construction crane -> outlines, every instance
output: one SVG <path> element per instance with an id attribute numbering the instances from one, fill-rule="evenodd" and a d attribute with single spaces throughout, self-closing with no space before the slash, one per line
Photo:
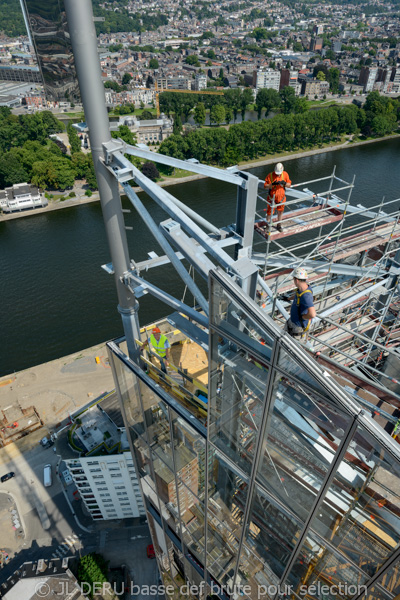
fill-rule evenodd
<path id="1" fill-rule="evenodd" d="M 207 91 L 184 90 L 182 89 L 158 89 L 156 84 L 155 91 L 155 100 L 157 115 L 157 119 L 160 115 L 159 98 L 159 94 L 165 92 L 182 93 L 186 94 L 209 95 L 217 95 L 224 96 L 223 92 Z M 153 91 L 149 88 L 145 88 L 144 92 L 145 91 Z"/>

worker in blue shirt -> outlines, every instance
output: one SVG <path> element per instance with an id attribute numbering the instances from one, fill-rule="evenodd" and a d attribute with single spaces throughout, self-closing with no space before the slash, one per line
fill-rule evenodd
<path id="1" fill-rule="evenodd" d="M 302 266 L 294 270 L 292 275 L 296 286 L 296 293 L 291 307 L 290 316 L 286 324 L 286 329 L 292 337 L 301 337 L 307 332 L 316 317 L 316 313 L 313 301 L 313 296 L 312 291 L 307 282 L 308 273 Z"/>

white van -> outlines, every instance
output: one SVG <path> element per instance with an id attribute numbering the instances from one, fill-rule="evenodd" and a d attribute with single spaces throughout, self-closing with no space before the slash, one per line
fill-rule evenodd
<path id="1" fill-rule="evenodd" d="M 52 484 L 52 471 L 51 464 L 48 464 L 44 466 L 44 473 L 43 478 L 44 476 L 44 486 L 46 487 L 50 487 Z"/>

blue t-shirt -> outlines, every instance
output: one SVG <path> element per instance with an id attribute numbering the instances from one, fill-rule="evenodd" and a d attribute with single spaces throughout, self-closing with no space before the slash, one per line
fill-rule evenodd
<path id="1" fill-rule="evenodd" d="M 302 316 L 307 313 L 309 308 L 314 306 L 312 290 L 309 286 L 306 291 L 302 293 L 296 288 L 296 295 L 292 304 L 291 309 L 290 318 L 292 323 L 300 327 L 307 327 L 308 323 L 308 320 L 301 321 L 299 318 L 299 312 Z M 297 304 L 299 298 L 299 308 Z"/>

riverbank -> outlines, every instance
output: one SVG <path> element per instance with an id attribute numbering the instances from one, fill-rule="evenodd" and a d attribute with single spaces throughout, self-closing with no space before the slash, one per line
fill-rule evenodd
<path id="1" fill-rule="evenodd" d="M 321 148 L 316 148 L 306 151 L 276 154 L 271 156 L 256 159 L 256 160 L 239 163 L 238 166 L 240 170 L 248 170 L 254 168 L 273 164 L 278 160 L 282 162 L 309 156 L 330 152 L 347 148 L 365 145 L 392 139 L 397 136 L 393 135 L 362 141 L 353 142 L 348 141 L 337 144 L 328 145 Z M 19 213 L 5 214 L 0 214 L 0 222 L 41 214 L 53 211 L 98 201 L 100 200 L 98 192 L 93 192 L 92 196 L 88 197 L 78 192 L 76 198 L 66 199 L 63 201 L 50 201 L 47 207 L 25 211 Z M 166 177 L 157 184 L 161 187 L 167 187 L 206 178 L 206 176 L 199 174 L 195 174 L 179 178 Z M 135 191 L 141 191 L 141 188 L 135 187 Z"/>

